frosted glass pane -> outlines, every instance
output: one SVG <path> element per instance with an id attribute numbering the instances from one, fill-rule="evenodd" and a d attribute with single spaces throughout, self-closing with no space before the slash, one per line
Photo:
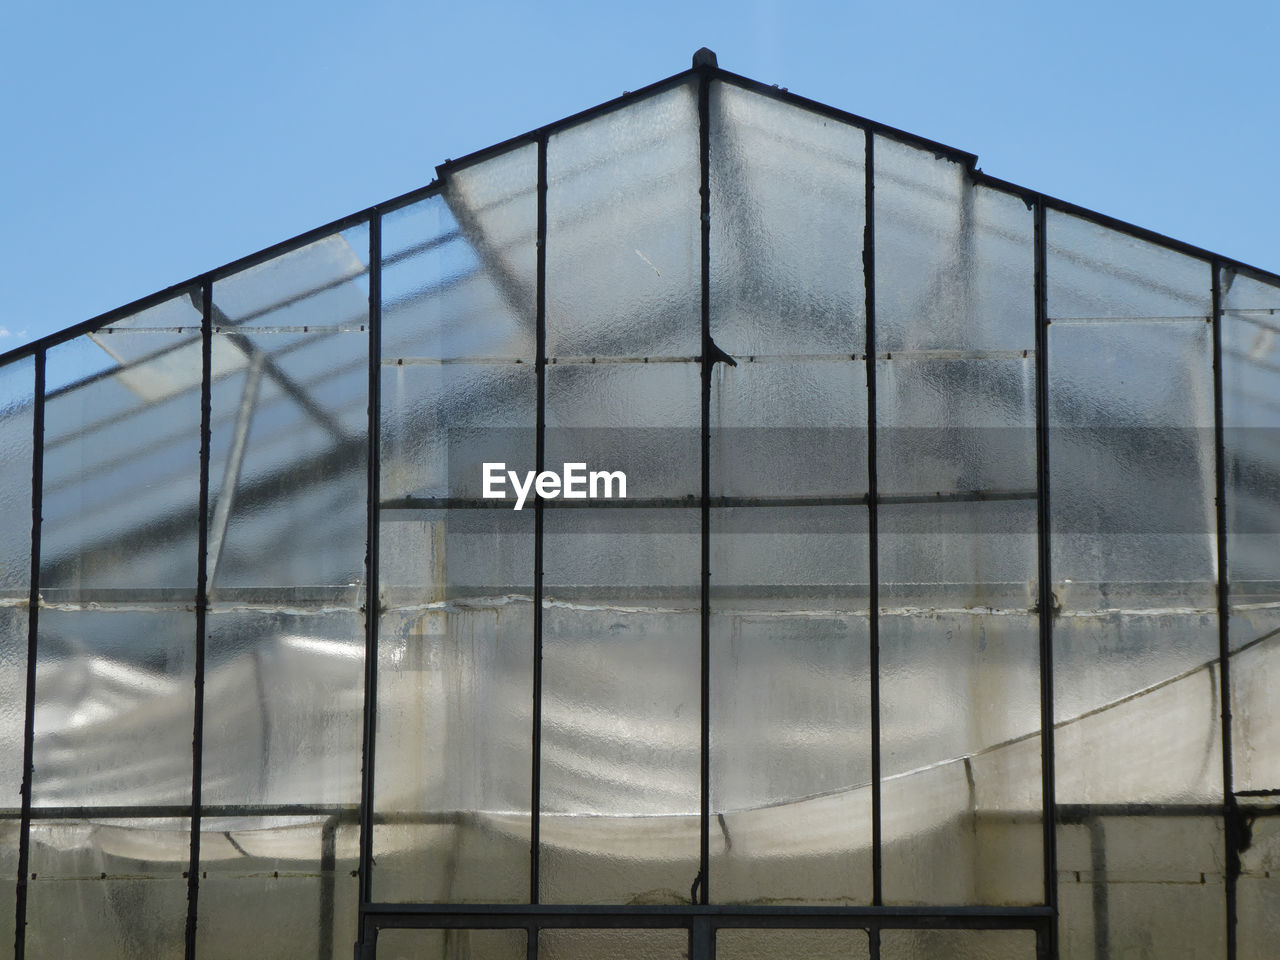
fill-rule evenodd
<path id="1" fill-rule="evenodd" d="M 384 929 L 379 931 L 377 939 L 377 955 L 380 960 L 456 960 L 460 958 L 474 958 L 478 960 L 525 960 L 528 935 L 525 930 L 476 930 L 454 929 L 434 930 Z"/>
<path id="2" fill-rule="evenodd" d="M 732 354 L 847 354 L 865 351 L 865 300 L 862 259 L 865 197 L 865 135 L 862 130 L 724 83 L 715 82 L 710 90 L 711 329 L 718 346 Z M 686 200 L 691 214 L 699 209 L 695 191 Z"/>
<path id="3" fill-rule="evenodd" d="M 1131 817 L 1121 815 L 1074 818 L 1070 810 L 1061 812 L 1058 836 L 1060 953 L 1064 960 L 1098 960 L 1109 957 L 1189 957 L 1226 960 L 1225 929 L 1224 848 L 1221 817 L 1208 808 L 1201 817 L 1148 816 L 1138 809 Z"/>
<path id="4" fill-rule="evenodd" d="M 698 868 L 700 781 L 700 667 L 697 511 L 550 510 L 546 512 L 542 747 L 541 892 L 543 902 L 685 902 Z"/>
<path id="5" fill-rule="evenodd" d="M 970 184 L 965 168 L 956 161 L 878 136 L 875 141 L 876 351 L 945 350 L 1034 350 L 1034 253 L 1032 213 L 1019 197 Z"/>
<path id="6" fill-rule="evenodd" d="M 21 784 L 24 746 L 28 633 L 28 610 L 24 606 L 0 607 L 0 783 L 16 785 Z M 11 806 L 17 807 L 18 791 L 15 785 L 11 795 L 0 801 L 0 809 Z"/>
<path id="7" fill-rule="evenodd" d="M 1211 664 L 1165 681 L 1138 687 L 1139 679 L 1131 667 L 1089 657 L 1088 646 L 1055 627 L 1055 687 L 1069 705 L 1073 690 L 1123 685 L 1120 681 L 1100 681 L 1096 678 L 1107 671 L 1126 670 L 1132 692 L 1122 698 L 1111 692 L 1100 694 L 1111 699 L 1087 713 L 1068 717 L 1055 700 L 1058 729 L 1055 740 L 1056 792 L 1058 803 L 1222 802 L 1221 738 L 1217 671 Z M 1118 645 L 1129 635 L 1122 631 L 1101 637 L 1108 645 Z"/>
<path id="8" fill-rule="evenodd" d="M 602 957 L 609 957 L 618 960 L 682 960 L 688 956 L 689 940 L 687 931 L 682 929 L 621 930 L 577 929 L 544 929 L 538 933 L 538 960 L 595 960 Z"/>
<path id="9" fill-rule="evenodd" d="M 505 463 L 522 475 L 535 467 L 537 380 L 533 364 L 468 364 L 382 366 L 381 483 L 383 498 L 414 497 L 480 498 L 483 494 L 484 462 Z"/>
<path id="10" fill-rule="evenodd" d="M 939 613 L 970 611 L 977 615 L 1020 618 L 1034 605 L 1037 552 L 1035 501 L 988 501 L 978 502 L 883 504 L 878 508 L 880 529 L 879 564 L 882 603 L 890 613 L 916 614 L 919 607 L 930 608 Z"/>
<path id="11" fill-rule="evenodd" d="M 867 903 L 871 897 L 870 714 L 867 625 L 866 615 L 817 614 L 777 596 L 774 611 L 742 612 L 720 609 L 712 613 L 711 803 L 723 840 L 712 863 L 710 893 L 715 902 L 784 903 Z"/>
<path id="12" fill-rule="evenodd" d="M 1235 791 L 1280 789 L 1280 643 L 1272 636 L 1232 655 L 1230 679 L 1231 683 L 1233 758 L 1233 782 Z M 1238 620 L 1232 617 L 1233 628 Z"/>
<path id="13" fill-rule="evenodd" d="M 1231 588 L 1231 644 L 1236 649 L 1280 627 L 1280 613 L 1274 605 L 1280 598 L 1280 505 L 1275 492 L 1280 483 L 1280 353 L 1276 343 L 1280 305 L 1280 288 L 1228 270 L 1221 274 L 1223 405 L 1226 500 L 1229 537 L 1227 556 Z"/>
<path id="14" fill-rule="evenodd" d="M 34 362 L 30 357 L 0 367 L 0 514 L 9 519 L 0 528 L 0 596 L 7 602 L 25 600 L 29 589 L 30 573 L 30 520 L 32 493 L 32 434 L 34 379 Z"/>
<path id="15" fill-rule="evenodd" d="M 866 494 L 867 481 L 866 456 L 866 364 L 847 357 L 828 361 L 745 361 L 736 368 L 716 365 L 712 389 L 711 414 L 711 496 L 774 497 L 846 497 Z"/>
<path id="16" fill-rule="evenodd" d="M 19 845 L 19 821 L 16 812 L 0 820 L 0 871 L 4 871 L 0 879 L 0 945 L 14 943 L 16 899 Z"/>
<path id="17" fill-rule="evenodd" d="M 881 935 L 881 957 L 885 960 L 936 960 L 944 957 L 948 960 L 1033 960 L 1036 956 L 1036 937 L 1034 931 L 904 930 L 884 930 Z"/>
<path id="18" fill-rule="evenodd" d="M 777 960 L 781 958 L 804 958 L 808 960 L 862 960 L 869 957 L 868 935 L 861 930 L 720 929 L 715 934 L 717 960 Z"/>
<path id="19" fill-rule="evenodd" d="M 547 145 L 547 356 L 692 356 L 701 352 L 698 124 L 696 87 L 690 82 L 553 134 Z"/>
<path id="20" fill-rule="evenodd" d="M 1071 318 L 1120 320 L 1151 319 L 1207 319 L 1211 313 L 1211 273 L 1208 263 L 1069 214 L 1049 210 L 1046 219 L 1048 313 L 1051 320 Z"/>
<path id="21" fill-rule="evenodd" d="M 207 618 L 206 667 L 203 749 L 203 799 L 205 803 L 355 803 L 360 796 L 361 722 L 364 697 L 364 630 L 361 615 L 339 611 L 265 611 L 213 605 Z"/>
<path id="22" fill-rule="evenodd" d="M 999 491 L 1034 500 L 1036 486 L 1034 412 L 1035 370 L 1033 357 L 969 358 L 963 359 L 900 355 L 877 362 L 878 482 L 881 495 L 928 495 L 974 491 Z"/>
<path id="23" fill-rule="evenodd" d="M 103 589 L 171 589 L 189 601 L 195 594 L 199 476 L 201 359 L 197 336 L 122 329 L 114 333 L 85 336 L 51 349 L 47 357 L 49 382 L 68 384 L 47 392 L 45 415 L 41 561 L 41 592 L 50 600 L 103 600 L 109 597 L 85 592 Z"/>
<path id="24" fill-rule="evenodd" d="M 713 837 L 710 894 L 714 902 L 781 903 L 865 903 L 870 901 L 870 697 L 865 506 L 780 508 L 747 507 L 712 510 L 711 679 L 711 806 L 721 828 Z"/>
<path id="25" fill-rule="evenodd" d="M 182 958 L 187 909 L 187 871 L 190 851 L 189 821 L 183 820 L 36 821 L 31 827 L 26 942 L 26 957 L 43 958 L 79 957 L 107 960 L 128 960 L 135 957 Z"/>
<path id="26" fill-rule="evenodd" d="M 1068 609 L 1085 610 L 1175 606 L 1213 610 L 1216 604 L 1216 582 L 1211 334 L 1209 324 L 1152 324 L 1050 326 L 1050 468 L 1052 477 L 1053 573 L 1060 603 Z"/>
<path id="27" fill-rule="evenodd" d="M 388 611 L 382 618 L 379 642 L 378 719 L 375 810 L 385 821 L 374 827 L 374 899 L 386 901 L 484 902 L 528 902 L 533 693 L 533 609 L 528 602 L 500 602 L 483 606 L 473 603 L 464 606 L 442 603 Z"/>
<path id="28" fill-rule="evenodd" d="M 1244 805 L 1242 811 L 1246 816 L 1257 815 L 1250 823 L 1250 846 L 1241 854 L 1241 874 L 1237 882 L 1237 921 L 1238 957 L 1242 960 L 1269 960 L 1280 937 L 1280 820 L 1274 807 Z"/>
<path id="29" fill-rule="evenodd" d="M 225 333 L 214 335 L 214 352 L 241 353 L 245 366 L 215 378 L 212 388 L 212 427 L 210 469 L 209 560 L 211 595 L 224 600 L 240 598 L 246 588 L 330 587 L 324 598 L 334 603 L 340 595 L 351 606 L 364 575 L 368 404 L 367 334 L 355 329 L 343 332 Z M 214 301 L 220 299 L 223 280 L 214 285 Z M 293 596 L 285 592 L 276 596 L 286 602 Z"/>
<path id="30" fill-rule="evenodd" d="M 207 960 L 238 960 L 246 956 L 268 956 L 285 960 L 347 960 L 356 937 L 358 834 L 354 809 L 340 824 L 335 817 L 282 817 L 205 819 L 201 836 L 199 914 L 196 955 Z"/>
<path id="31" fill-rule="evenodd" d="M 139 612 L 127 609 L 69 610 L 44 607 L 39 618 L 32 794 L 36 806 L 118 805 L 151 803 L 184 805 L 190 799 L 194 718 L 195 619 L 192 612 Z"/>
<path id="32" fill-rule="evenodd" d="M 527 145 L 448 174 L 442 192 L 382 218 L 382 349 L 384 359 L 533 358 L 536 308 L 536 148 Z"/>
<path id="33" fill-rule="evenodd" d="M 701 459 L 699 438 L 701 374 L 697 363 L 628 364 L 553 365 L 546 372 L 546 465 L 558 472 L 564 463 L 583 462 L 589 471 L 622 471 L 627 476 L 627 499 L 697 497 L 701 488 Z"/>
<path id="34" fill-rule="evenodd" d="M 532 598 L 534 511 L 528 508 L 520 511 L 500 507 L 495 509 L 408 510 L 383 510 L 381 517 L 379 585 L 384 606 L 425 610 L 428 603 L 443 607 L 445 601 L 472 597 L 472 605 L 492 606 L 518 598 L 528 600 Z"/>
<path id="35" fill-rule="evenodd" d="M 368 322 L 368 269 L 369 245 L 367 224 L 360 224 L 341 232 L 332 234 L 248 268 L 215 283 L 213 322 L 215 330 L 226 331 L 231 328 L 303 332 L 318 328 L 363 330 Z"/>

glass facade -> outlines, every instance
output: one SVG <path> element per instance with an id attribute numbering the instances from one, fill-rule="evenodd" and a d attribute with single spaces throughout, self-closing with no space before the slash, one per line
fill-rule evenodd
<path id="1" fill-rule="evenodd" d="M 430 186 L 0 358 L 0 907 L 0 940 L 20 957 L 342 957 L 385 958 L 990 958 L 1265 960 L 1280 933 L 1280 712 L 1280 279 L 983 175 L 969 156 L 706 66 L 443 168 Z M 593 477 L 581 500 L 537 484 L 513 510 L 525 474 L 574 465 L 625 478 Z"/>

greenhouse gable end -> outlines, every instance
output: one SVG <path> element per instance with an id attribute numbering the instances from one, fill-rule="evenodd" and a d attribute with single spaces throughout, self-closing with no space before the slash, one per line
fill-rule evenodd
<path id="1" fill-rule="evenodd" d="M 0 937 L 21 958 L 242 957 L 476 960 L 873 958 L 1270 960 L 1280 935 L 1280 644 L 1280 277 L 985 175 L 975 157 L 721 70 L 705 49 L 687 72 L 440 168 L 428 186 L 0 356 L 0 777 Z"/>

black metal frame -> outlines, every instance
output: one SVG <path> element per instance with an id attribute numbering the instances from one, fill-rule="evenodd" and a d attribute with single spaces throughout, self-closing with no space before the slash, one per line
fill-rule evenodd
<path id="1" fill-rule="evenodd" d="M 322 872 L 328 877 L 327 902 L 333 905 L 334 831 L 338 823 L 357 819 L 360 830 L 358 956 L 373 956 L 377 930 L 387 928 L 516 928 L 528 931 L 529 956 L 536 958 L 538 929 L 664 927 L 689 930 L 691 957 L 713 957 L 714 930 L 734 927 L 863 929 L 875 959 L 883 928 L 1031 929 L 1041 958 L 1057 958 L 1057 825 L 1108 815 L 1106 808 L 1074 809 L 1056 805 L 1054 783 L 1053 616 L 1050 528 L 1046 214 L 1053 209 L 1202 260 L 1211 270 L 1219 643 L 1223 795 L 1222 808 L 1196 808 L 1196 815 L 1222 815 L 1226 838 L 1227 957 L 1236 960 L 1236 893 L 1243 823 L 1233 780 L 1229 600 L 1223 408 L 1221 273 L 1228 268 L 1279 285 L 1280 276 L 987 175 L 976 168 L 976 156 L 703 64 L 637 91 L 436 168 L 440 178 L 424 186 L 0 355 L 0 365 L 34 357 L 31 547 L 21 808 L 0 815 L 20 820 L 14 956 L 24 957 L 31 822 L 60 817 L 189 816 L 191 828 L 185 955 L 195 957 L 202 816 L 300 813 L 327 817 Z M 451 173 L 518 146 L 537 144 L 537 288 L 536 292 L 537 468 L 545 466 L 547 145 L 551 134 L 687 83 L 698 95 L 701 235 L 701 528 L 701 825 L 698 876 L 687 907 L 555 906 L 539 904 L 539 815 L 542 695 L 543 502 L 535 497 L 531 839 L 528 905 L 419 905 L 376 902 L 372 891 L 374 801 L 379 613 L 379 520 L 382 507 L 379 482 L 382 216 L 437 194 Z M 710 494 L 710 395 L 714 363 L 725 358 L 710 337 L 710 89 L 713 82 L 729 84 L 861 129 L 866 137 L 863 267 L 866 305 L 864 357 L 868 394 L 868 494 L 846 500 L 868 507 L 872 768 L 873 902 L 867 907 L 754 907 L 710 904 L 710 510 L 720 502 Z M 881 850 L 878 529 L 878 493 L 876 447 L 874 142 L 877 135 L 930 150 L 964 165 L 970 183 L 1020 196 L 1034 212 L 1034 245 L 1039 654 L 1041 678 L 1044 904 L 1033 907 L 908 908 L 884 905 Z M 344 229 L 367 223 L 369 228 L 369 328 L 363 761 L 360 807 L 204 806 L 201 793 L 211 414 L 210 390 L 215 281 Z M 48 349 L 164 301 L 198 292 L 201 312 L 201 433 L 192 790 L 190 806 L 31 808 L 40 568 L 46 362 Z"/>

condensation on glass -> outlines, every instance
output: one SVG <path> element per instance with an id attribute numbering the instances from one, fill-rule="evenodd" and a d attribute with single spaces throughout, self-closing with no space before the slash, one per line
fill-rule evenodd
<path id="1" fill-rule="evenodd" d="M 397 921 L 375 931 L 377 957 L 685 958 L 1033 958 L 1057 928 L 1060 958 L 1166 957 L 1265 960 L 1280 935 L 1280 724 L 1276 723 L 1280 617 L 1280 284 L 979 176 L 964 157 L 722 74 L 682 78 L 443 169 L 432 187 L 233 266 L 0 362 L 0 944 L 11 944 L 23 887 L 26 956 L 348 956 L 372 905 Z M 575 463 L 627 474 L 626 499 L 487 500 L 484 464 L 525 472 Z M 922 929 L 891 929 L 902 908 L 936 911 Z"/>

